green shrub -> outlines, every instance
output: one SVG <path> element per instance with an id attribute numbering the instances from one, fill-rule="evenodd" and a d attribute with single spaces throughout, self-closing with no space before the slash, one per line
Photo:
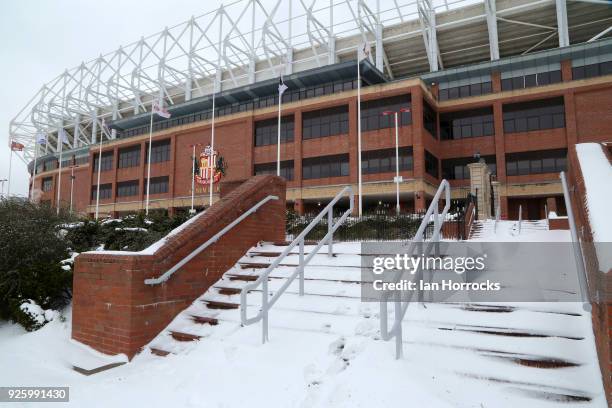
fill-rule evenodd
<path id="1" fill-rule="evenodd" d="M 62 268 L 61 261 L 69 257 L 68 245 L 56 226 L 70 221 L 68 216 L 63 213 L 58 216 L 56 210 L 44 205 L 37 205 L 18 198 L 0 199 L 0 319 L 9 319 L 19 323 L 29 330 L 37 328 L 37 324 L 20 310 L 20 305 L 30 299 L 42 308 L 58 310 L 64 307 L 71 300 L 72 271 Z"/>

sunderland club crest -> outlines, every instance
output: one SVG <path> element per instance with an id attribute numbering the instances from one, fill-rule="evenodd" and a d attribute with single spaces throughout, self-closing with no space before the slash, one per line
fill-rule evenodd
<path id="1" fill-rule="evenodd" d="M 194 178 L 196 183 L 204 187 L 209 185 L 212 177 L 213 183 L 218 183 L 225 174 L 226 164 L 223 157 L 219 156 L 218 152 L 212 149 L 209 144 L 200 154 L 196 161 Z"/>

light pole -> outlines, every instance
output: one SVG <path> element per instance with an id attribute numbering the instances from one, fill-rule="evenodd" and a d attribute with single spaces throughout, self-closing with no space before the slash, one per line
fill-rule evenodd
<path id="1" fill-rule="evenodd" d="M 190 214 L 195 214 L 194 204 L 195 192 L 195 165 L 196 159 L 195 152 L 196 146 L 202 146 L 202 143 L 199 143 L 191 145 L 192 149 L 192 164 L 191 185 L 191 205 Z"/>
<path id="2" fill-rule="evenodd" d="M 386 111 L 382 112 L 383 117 L 384 116 L 394 115 L 395 129 L 395 159 L 396 175 L 394 179 L 396 186 L 396 212 L 399 216 L 400 212 L 400 198 L 399 189 L 400 183 L 402 179 L 399 174 L 399 134 L 398 113 L 406 113 L 410 112 L 410 108 L 400 108 L 399 111 Z"/>
<path id="3" fill-rule="evenodd" d="M 70 166 L 71 170 L 71 181 L 70 200 L 70 214 L 72 214 L 73 210 L 73 200 L 74 182 L 75 177 L 74 174 L 74 169 L 80 167 L 76 165 L 72 165 Z"/>

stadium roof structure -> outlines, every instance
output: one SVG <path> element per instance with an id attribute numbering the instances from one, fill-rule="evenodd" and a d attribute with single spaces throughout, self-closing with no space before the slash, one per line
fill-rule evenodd
<path id="1" fill-rule="evenodd" d="M 333 0 L 239 0 L 146 37 L 65 71 L 42 87 L 10 122 L 9 140 L 24 144 L 25 148 L 20 157 L 25 163 L 34 158 L 37 135 L 46 134 L 47 143 L 39 147 L 38 155 L 55 153 L 60 150 L 59 132 L 62 128 L 68 140 L 63 149 L 78 149 L 105 139 L 113 140 L 117 133 L 101 126 L 101 120 L 122 122 L 150 111 L 153 103 L 160 100 L 170 107 L 236 88 L 247 89 L 249 85 L 277 78 L 282 72 L 286 76 L 356 59 L 357 50 L 366 41 L 371 47 L 371 63 L 390 80 L 439 71 L 455 67 L 592 41 L 612 35 L 612 7 L 607 0 Z"/>

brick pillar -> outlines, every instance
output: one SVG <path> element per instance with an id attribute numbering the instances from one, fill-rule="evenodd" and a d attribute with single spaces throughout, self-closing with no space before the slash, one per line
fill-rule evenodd
<path id="1" fill-rule="evenodd" d="M 470 173 L 470 187 L 471 193 L 477 195 L 478 211 L 478 218 L 482 220 L 490 218 L 491 214 L 490 201 L 490 174 L 487 166 L 483 159 L 476 163 L 470 163 L 468 166 Z"/>
<path id="2" fill-rule="evenodd" d="M 500 206 L 501 218 L 504 219 L 508 219 L 508 196 L 506 195 L 500 195 Z"/>
<path id="3" fill-rule="evenodd" d="M 499 71 L 495 71 L 491 73 L 492 90 L 495 94 L 502 91 L 501 82 L 501 75 Z"/>
<path id="4" fill-rule="evenodd" d="M 557 210 L 556 199 L 555 197 L 548 197 L 546 200 L 546 204 L 548 213 L 553 212 L 557 214 Z M 546 217 L 548 217 L 548 214 L 546 214 Z"/>
<path id="5" fill-rule="evenodd" d="M 571 60 L 564 60 L 562 61 L 561 62 L 561 67 L 562 81 L 564 82 L 568 82 L 572 80 L 572 64 Z"/>

